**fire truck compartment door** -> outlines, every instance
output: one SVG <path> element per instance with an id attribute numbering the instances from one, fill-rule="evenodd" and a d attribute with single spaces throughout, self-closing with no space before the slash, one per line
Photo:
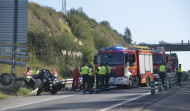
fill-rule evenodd
<path id="1" fill-rule="evenodd" d="M 139 57 L 139 64 L 140 70 L 140 74 L 145 74 L 145 56 L 144 58 L 145 55 L 140 54 Z"/>
<path id="2" fill-rule="evenodd" d="M 146 72 L 150 72 L 151 71 L 150 68 L 150 55 L 145 55 L 145 68 Z"/>
<path id="3" fill-rule="evenodd" d="M 151 54 L 150 56 L 150 68 L 152 74 L 153 72 L 153 58 Z"/>

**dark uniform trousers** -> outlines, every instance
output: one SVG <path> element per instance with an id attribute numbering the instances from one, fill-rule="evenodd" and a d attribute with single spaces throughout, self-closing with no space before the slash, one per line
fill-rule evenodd
<path id="1" fill-rule="evenodd" d="M 104 86 L 105 75 L 104 74 L 100 74 L 100 80 L 101 86 L 100 84 L 100 88 L 101 90 Z"/>
<path id="2" fill-rule="evenodd" d="M 181 72 L 177 72 L 177 83 L 180 84 L 181 83 L 181 79 L 182 73 Z"/>
<path id="3" fill-rule="evenodd" d="M 88 86 L 90 92 L 94 91 L 93 90 L 93 82 L 94 82 L 92 74 L 91 77 L 89 74 L 89 78 L 88 81 L 89 79 L 88 84 L 89 88 Z"/>
<path id="4" fill-rule="evenodd" d="M 88 81 L 89 77 L 88 74 L 84 74 L 82 75 L 83 81 L 83 92 L 85 89 L 85 85 L 87 82 L 87 86 L 88 85 Z M 88 86 L 88 87 L 89 87 L 90 86 Z"/>
<path id="5" fill-rule="evenodd" d="M 100 79 L 100 75 L 98 74 L 96 74 L 96 89 L 100 89 L 100 84 L 99 86 Z"/>
<path id="6" fill-rule="evenodd" d="M 108 82 L 109 83 L 110 76 L 111 75 L 107 74 L 105 76 L 105 87 L 108 88 L 109 88 Z"/>
<path id="7" fill-rule="evenodd" d="M 160 78 L 162 81 L 162 85 L 164 85 L 165 72 L 160 72 L 159 75 L 160 73 Z"/>

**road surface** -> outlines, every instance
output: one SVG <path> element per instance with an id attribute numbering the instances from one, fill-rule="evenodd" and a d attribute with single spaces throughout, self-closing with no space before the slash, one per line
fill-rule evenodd
<path id="1" fill-rule="evenodd" d="M 140 101 L 137 99 L 145 97 L 146 99 L 145 95 L 150 95 L 150 87 L 138 87 L 140 88 L 124 89 L 118 89 L 116 88 L 109 91 L 105 91 L 100 93 L 101 94 L 82 94 L 82 92 L 66 92 L 62 91 L 55 95 L 45 94 L 43 94 L 39 96 L 30 96 L 14 98 L 15 99 L 4 100 L 0 101 L 0 110 L 6 111 L 33 111 L 37 110 L 46 111 L 104 111 L 111 110 L 109 111 L 120 110 L 126 110 L 126 108 L 131 111 L 135 110 L 139 110 L 142 106 L 144 101 Z"/>

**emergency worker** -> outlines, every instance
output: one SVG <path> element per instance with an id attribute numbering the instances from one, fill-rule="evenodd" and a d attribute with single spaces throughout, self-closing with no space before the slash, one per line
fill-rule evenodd
<path id="1" fill-rule="evenodd" d="M 91 95 L 93 92 L 93 85 L 94 79 L 93 80 L 94 76 L 93 78 L 94 74 L 93 66 L 91 64 L 89 67 L 89 74 L 88 72 L 89 77 L 88 81 L 89 91 Z"/>
<path id="2" fill-rule="evenodd" d="M 87 93 L 85 92 L 85 86 L 87 82 L 87 85 L 88 85 L 88 79 L 89 79 L 88 72 L 89 72 L 89 68 L 87 67 L 87 63 L 84 64 L 84 66 L 80 70 L 81 71 L 81 75 L 82 75 L 82 81 L 83 81 L 83 94 Z M 89 87 L 89 86 L 88 87 Z M 89 89 L 89 88 L 88 89 Z"/>
<path id="3" fill-rule="evenodd" d="M 26 77 L 27 76 L 31 76 L 32 75 L 30 71 L 30 68 L 28 66 L 26 71 L 25 69 L 24 76 Z"/>
<path id="4" fill-rule="evenodd" d="M 80 71 L 78 67 L 78 66 L 77 64 L 73 71 L 73 79 L 72 88 L 73 90 L 78 89 L 78 80 L 80 75 Z"/>
<path id="5" fill-rule="evenodd" d="M 181 81 L 182 71 L 181 64 L 178 65 L 180 66 L 176 68 L 177 80 L 178 85 L 181 86 Z"/>
<path id="6" fill-rule="evenodd" d="M 33 71 L 33 75 L 37 75 L 39 73 L 39 69 L 40 68 L 36 67 L 36 70 Z"/>
<path id="7" fill-rule="evenodd" d="M 56 79 L 57 77 L 58 76 L 56 71 L 55 68 L 52 68 L 52 74 Z"/>
<path id="8" fill-rule="evenodd" d="M 32 67 L 29 67 L 29 70 L 30 74 L 34 75 L 33 74 Z"/>
<path id="9" fill-rule="evenodd" d="M 100 77 L 101 67 L 98 65 L 97 64 L 96 71 L 96 93 L 100 93 L 100 83 L 99 85 L 100 81 Z"/>
<path id="10" fill-rule="evenodd" d="M 101 64 L 100 77 L 100 84 L 101 82 L 100 89 L 103 90 L 104 90 L 104 83 L 106 71 L 106 68 L 102 62 Z"/>
<path id="11" fill-rule="evenodd" d="M 109 83 L 111 68 L 110 70 L 110 65 L 109 67 L 107 62 L 105 65 L 106 69 L 105 80 L 105 88 L 109 89 L 109 84 L 107 83 Z"/>
<path id="12" fill-rule="evenodd" d="M 32 89 L 34 89 L 35 81 L 35 79 L 30 76 L 26 76 L 25 81 L 26 86 Z"/>
<path id="13" fill-rule="evenodd" d="M 159 74 L 160 78 L 162 81 L 162 85 L 164 85 L 164 79 L 166 76 L 166 66 L 164 64 L 160 66 L 159 69 Z"/>

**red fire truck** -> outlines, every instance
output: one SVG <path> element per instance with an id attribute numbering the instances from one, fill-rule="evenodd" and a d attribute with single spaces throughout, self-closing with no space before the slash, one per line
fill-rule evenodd
<path id="1" fill-rule="evenodd" d="M 98 52 L 97 56 L 95 58 L 95 64 L 99 64 L 104 63 L 102 64 L 108 63 L 111 69 L 110 79 L 109 84 L 111 86 L 126 86 L 129 88 L 133 87 L 131 86 L 142 85 L 148 86 L 150 85 L 150 81 L 154 80 L 153 73 L 153 59 L 151 50 L 132 49 L 128 49 L 121 47 L 104 47 L 106 48 L 101 48 Z"/>
<path id="2" fill-rule="evenodd" d="M 169 53 L 171 54 L 167 54 L 166 57 L 166 66 L 168 67 L 167 74 L 169 76 L 175 76 L 176 72 L 176 69 L 178 65 L 178 57 L 176 53 Z"/>
<path id="3" fill-rule="evenodd" d="M 158 72 L 159 68 L 163 63 L 165 66 L 166 61 L 165 54 L 165 52 L 160 50 L 152 50 L 153 56 L 153 68 L 154 72 L 153 70 L 154 74 L 154 80 L 157 82 L 160 77 L 159 78 Z"/>

